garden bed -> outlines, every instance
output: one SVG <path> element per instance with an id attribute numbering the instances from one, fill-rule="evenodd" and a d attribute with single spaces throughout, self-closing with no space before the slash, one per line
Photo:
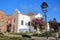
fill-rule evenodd
<path id="1" fill-rule="evenodd" d="M 22 38 L 18 37 L 10 37 L 1 35 L 0 38 L 0 40 L 28 40 L 26 39 L 28 38 L 24 38 L 20 37 Z M 31 40 L 31 39 L 27 39 L 29 40 Z"/>
<path id="2" fill-rule="evenodd" d="M 58 38 L 60 38 L 60 33 L 58 33 Z"/>
<path id="3" fill-rule="evenodd" d="M 32 36 L 43 37 L 47 37 L 45 36 L 51 37 L 52 35 L 52 33 L 57 33 L 55 31 L 49 30 L 51 31 L 40 34 L 37 33 L 32 35 Z"/>
<path id="4" fill-rule="evenodd" d="M 20 32 L 22 33 L 8 33 L 10 34 L 15 35 L 19 35 L 28 34 L 32 34 L 29 32 L 24 32 L 26 33 Z"/>

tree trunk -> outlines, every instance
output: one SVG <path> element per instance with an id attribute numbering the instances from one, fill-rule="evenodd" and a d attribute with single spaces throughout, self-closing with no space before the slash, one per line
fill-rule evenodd
<path id="1" fill-rule="evenodd" d="M 40 33 L 40 30 L 38 26 L 37 29 L 37 33 Z"/>

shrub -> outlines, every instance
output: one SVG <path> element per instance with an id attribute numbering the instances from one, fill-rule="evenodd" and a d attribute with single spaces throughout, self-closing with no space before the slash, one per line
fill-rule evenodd
<path id="1" fill-rule="evenodd" d="M 51 36 L 51 32 L 44 32 L 46 33 L 38 34 L 33 34 L 32 36 L 44 37 L 48 36 L 49 38 Z"/>
<path id="2" fill-rule="evenodd" d="M 60 33 L 58 33 L 58 38 L 60 38 Z"/>
<path id="3" fill-rule="evenodd" d="M 32 40 L 29 38 L 30 39 L 18 37 L 12 37 L 4 36 L 0 36 L 0 40 Z"/>
<path id="4" fill-rule="evenodd" d="M 9 34 L 16 35 L 21 35 L 26 34 L 30 34 L 30 32 L 23 32 L 25 33 L 22 32 L 20 33 L 11 33 Z"/>

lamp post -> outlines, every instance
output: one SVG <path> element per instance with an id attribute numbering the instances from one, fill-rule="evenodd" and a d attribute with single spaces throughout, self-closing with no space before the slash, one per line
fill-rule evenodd
<path id="1" fill-rule="evenodd" d="M 45 22 L 47 23 L 47 15 L 46 15 L 48 4 L 45 2 L 43 2 L 41 6 L 43 13 L 44 11 Z M 46 34 L 48 40 L 47 31 L 47 24 L 46 25 Z"/>

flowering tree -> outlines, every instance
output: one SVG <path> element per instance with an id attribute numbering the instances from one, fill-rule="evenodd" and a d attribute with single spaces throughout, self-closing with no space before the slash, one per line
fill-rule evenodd
<path id="1" fill-rule="evenodd" d="M 53 28 L 55 30 L 53 31 L 58 31 L 59 29 L 59 25 L 60 25 L 56 20 L 56 19 L 51 20 L 53 21 L 49 21 L 50 28 Z"/>
<path id="2" fill-rule="evenodd" d="M 43 18 L 40 19 L 38 18 L 34 19 L 33 19 L 31 23 L 32 23 L 32 25 L 36 30 L 39 34 L 40 32 L 41 29 L 42 31 L 42 26 L 44 26 L 44 22 L 45 23 Z"/>

